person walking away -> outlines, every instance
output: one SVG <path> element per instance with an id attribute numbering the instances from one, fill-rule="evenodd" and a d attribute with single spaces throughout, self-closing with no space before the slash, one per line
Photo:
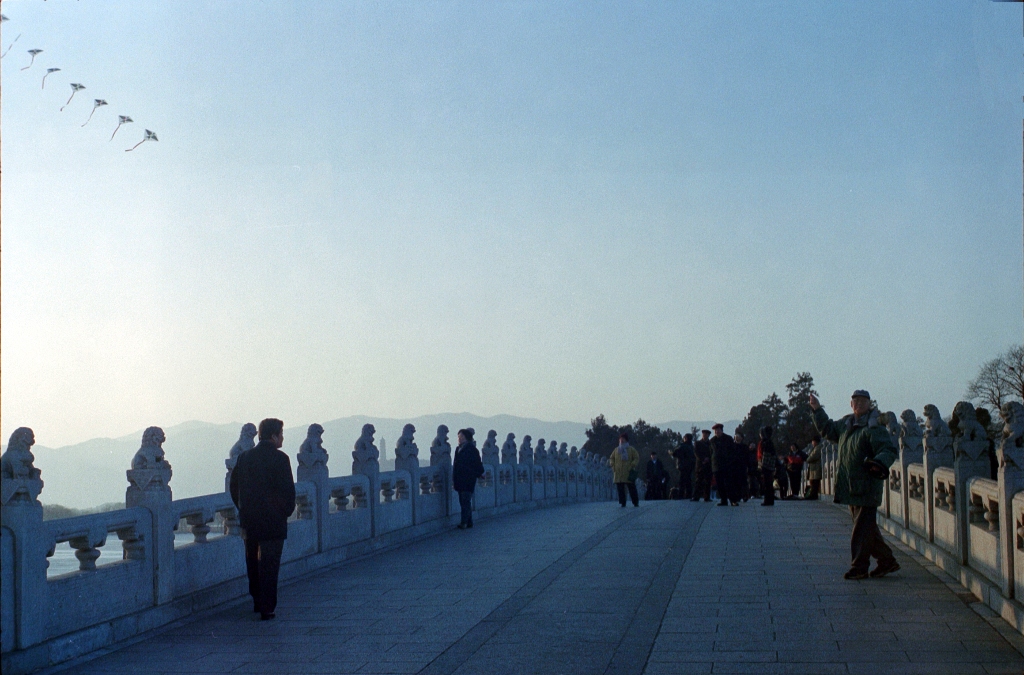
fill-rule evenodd
<path id="1" fill-rule="evenodd" d="M 705 429 L 701 431 L 702 438 L 694 443 L 695 470 L 694 492 L 691 501 L 697 501 L 702 499 L 706 502 L 711 502 L 711 484 L 713 476 L 711 462 L 711 447 L 709 439 L 711 432 Z"/>
<path id="2" fill-rule="evenodd" d="M 714 434 L 710 441 L 712 453 L 712 467 L 718 494 L 720 499 L 719 506 L 738 505 L 738 501 L 732 491 L 733 483 L 732 477 L 733 469 L 733 444 L 732 439 L 723 433 L 724 425 L 717 423 L 712 426 Z"/>
<path id="3" fill-rule="evenodd" d="M 803 468 L 806 458 L 806 454 L 801 451 L 795 443 L 790 443 L 789 452 L 785 458 L 786 464 L 786 470 L 792 499 L 800 499 L 800 489 L 802 478 Z"/>
<path id="4" fill-rule="evenodd" d="M 473 527 L 472 514 L 472 499 L 477 481 L 485 472 L 480 455 L 474 440 L 475 431 L 472 427 L 458 431 L 458 445 L 454 455 L 452 470 L 453 486 L 458 495 L 461 512 L 461 519 L 457 529 L 468 529 Z"/>
<path id="5" fill-rule="evenodd" d="M 660 461 L 656 451 L 651 451 L 650 458 L 645 468 L 645 476 L 647 483 L 647 488 L 645 492 L 645 500 L 660 500 L 665 498 L 665 489 L 668 477 L 668 473 L 664 463 Z"/>
<path id="6" fill-rule="evenodd" d="M 694 448 L 692 441 L 693 437 L 691 433 L 688 433 L 683 436 L 682 442 L 673 454 L 679 475 L 679 481 L 678 486 L 680 499 L 690 499 L 693 494 L 693 477 L 695 462 Z"/>
<path id="7" fill-rule="evenodd" d="M 749 501 L 751 495 L 750 488 L 748 481 L 748 472 L 749 462 L 747 445 L 744 441 L 744 437 L 739 428 L 736 428 L 733 439 L 734 443 L 733 448 L 733 478 L 734 492 L 739 499 L 744 502 Z"/>
<path id="8" fill-rule="evenodd" d="M 765 426 L 759 432 L 760 440 L 756 449 L 758 462 L 760 468 L 763 499 L 762 506 L 773 506 L 775 499 L 775 490 L 774 485 L 777 459 L 772 437 L 773 430 L 771 426 Z"/>
<path id="9" fill-rule="evenodd" d="M 617 488 L 620 505 L 623 509 L 626 505 L 626 492 L 628 488 L 630 498 L 635 508 L 639 506 L 639 500 L 636 486 L 637 470 L 639 463 L 639 453 L 628 442 L 628 435 L 624 432 L 619 435 L 619 445 L 613 450 L 609 459 L 609 464 L 613 469 L 613 479 Z"/>
<path id="10" fill-rule="evenodd" d="M 845 573 L 844 578 L 853 580 L 882 576 L 899 570 L 900 566 L 880 533 L 876 520 L 876 512 L 882 501 L 883 482 L 888 470 L 897 457 L 888 432 L 879 422 L 879 412 L 873 409 L 869 393 L 865 390 L 855 390 L 851 397 L 851 413 L 837 422 L 830 419 L 813 393 L 809 398 L 815 428 L 822 437 L 838 443 L 838 456 L 835 484 L 835 502 L 849 505 L 853 519 L 853 531 L 851 537 L 851 569 Z M 869 572 L 870 560 L 873 556 L 878 561 L 875 569 Z"/>
<path id="11" fill-rule="evenodd" d="M 748 480 L 750 493 L 753 498 L 763 498 L 761 473 L 757 449 L 757 443 L 751 442 L 748 447 L 748 462 L 749 466 L 748 473 Z"/>
<path id="12" fill-rule="evenodd" d="M 807 471 L 808 490 L 805 498 L 809 500 L 818 500 L 820 491 L 822 473 L 821 464 L 821 437 L 817 434 L 812 437 L 811 444 L 811 450 L 807 457 L 806 463 Z"/>
<path id="13" fill-rule="evenodd" d="M 254 603 L 254 612 L 260 613 L 262 621 L 275 619 L 280 562 L 284 543 L 288 533 L 287 519 L 295 509 L 295 487 L 289 456 L 280 450 L 283 444 L 283 421 L 273 418 L 261 420 L 258 429 L 259 444 L 240 454 L 229 482 L 230 495 L 238 511 L 240 525 L 243 530 L 246 569 L 250 593 Z"/>

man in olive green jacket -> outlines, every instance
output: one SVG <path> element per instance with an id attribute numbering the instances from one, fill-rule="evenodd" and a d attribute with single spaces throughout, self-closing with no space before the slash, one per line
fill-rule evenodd
<path id="1" fill-rule="evenodd" d="M 866 390 L 856 390 L 851 397 L 852 414 L 837 422 L 830 420 L 815 395 L 810 395 L 809 404 L 813 411 L 814 424 L 820 434 L 838 444 L 838 461 L 835 477 L 835 502 L 849 505 L 854 522 L 851 544 L 852 563 L 849 571 L 843 576 L 847 579 L 863 579 L 869 577 L 880 577 L 898 570 L 900 566 L 880 533 L 876 520 L 876 509 L 882 502 L 883 481 L 880 477 L 896 459 L 896 453 L 886 429 L 878 422 L 878 411 L 872 409 L 870 396 Z M 869 573 L 870 557 L 877 558 L 877 567 Z"/>

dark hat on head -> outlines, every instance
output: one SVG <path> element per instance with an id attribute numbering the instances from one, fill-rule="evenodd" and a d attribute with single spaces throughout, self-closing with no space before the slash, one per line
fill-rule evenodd
<path id="1" fill-rule="evenodd" d="M 712 432 L 710 430 L 706 429 L 702 429 L 701 432 L 704 435 L 708 435 Z"/>
<path id="2" fill-rule="evenodd" d="M 712 424 L 712 429 L 724 429 L 724 425 L 721 423 L 717 423 L 713 425 Z"/>
<path id="3" fill-rule="evenodd" d="M 475 434 L 475 429 L 471 427 L 468 428 L 460 429 L 457 434 L 461 434 L 467 438 L 472 440 Z"/>
<path id="4" fill-rule="evenodd" d="M 870 399 L 871 398 L 869 393 L 867 390 L 859 389 L 855 390 L 851 396 L 851 398 L 862 397 Z"/>

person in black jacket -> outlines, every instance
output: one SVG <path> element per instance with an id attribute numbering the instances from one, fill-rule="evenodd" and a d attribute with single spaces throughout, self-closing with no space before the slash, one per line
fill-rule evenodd
<path id="1" fill-rule="evenodd" d="M 253 598 L 255 612 L 260 612 L 262 621 L 275 618 L 278 578 L 284 541 L 287 537 L 287 519 L 295 509 L 295 487 L 289 457 L 279 449 L 283 446 L 283 421 L 269 417 L 260 423 L 258 432 L 260 441 L 257 445 L 239 456 L 230 478 L 230 493 L 239 515 L 240 524 L 244 531 L 246 565 L 250 594 Z"/>
<path id="2" fill-rule="evenodd" d="M 647 487 L 645 495 L 645 500 L 661 500 L 667 498 L 667 485 L 670 476 L 665 466 L 658 457 L 656 451 L 650 451 L 651 458 L 646 465 L 646 475 Z"/>
<path id="3" fill-rule="evenodd" d="M 452 470 L 454 490 L 458 493 L 461 510 L 461 521 L 458 528 L 463 529 L 472 528 L 472 497 L 478 479 L 484 475 L 484 469 L 479 452 L 474 441 L 475 429 L 468 428 L 458 431 L 458 446 L 455 452 Z"/>
<path id="4" fill-rule="evenodd" d="M 693 438 L 692 433 L 688 433 L 683 436 L 683 441 L 673 454 L 675 458 L 677 469 L 679 473 L 679 483 L 680 499 L 690 499 L 693 493 L 693 477 L 695 462 L 694 448 L 692 440 Z"/>
<path id="5" fill-rule="evenodd" d="M 706 503 L 710 501 L 712 471 L 711 460 L 711 448 L 709 440 L 710 430 L 705 429 L 701 431 L 702 438 L 694 443 L 695 467 L 694 491 L 690 501 L 699 501 L 702 497 Z"/>

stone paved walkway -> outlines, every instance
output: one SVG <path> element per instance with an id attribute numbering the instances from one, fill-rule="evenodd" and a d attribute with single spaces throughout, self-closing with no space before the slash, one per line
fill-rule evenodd
<path id="1" fill-rule="evenodd" d="M 453 531 L 319 573 L 283 587 L 276 622 L 256 622 L 247 600 L 148 636 L 140 642 L 67 669 L 89 675 L 135 673 L 404 673 L 447 674 L 612 673 L 1024 673 L 1024 656 L 1012 645 L 1024 642 L 971 608 L 949 579 L 904 552 L 896 553 L 904 570 L 889 578 L 851 582 L 841 579 L 848 560 L 849 516 L 827 503 L 778 502 L 771 510 L 753 502 L 732 508 L 686 502 L 660 502 L 622 509 L 612 502 L 546 509 L 481 521 L 470 532 Z"/>

